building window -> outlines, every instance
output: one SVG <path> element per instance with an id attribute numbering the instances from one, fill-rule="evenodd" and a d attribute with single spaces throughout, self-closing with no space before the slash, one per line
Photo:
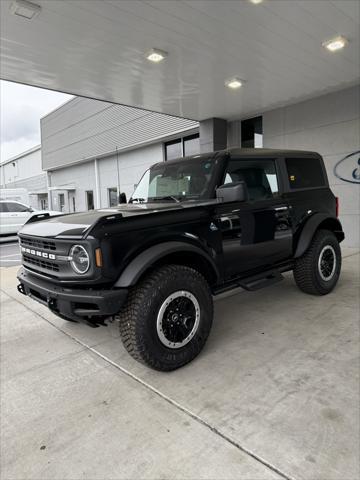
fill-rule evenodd
<path id="1" fill-rule="evenodd" d="M 93 191 L 86 191 L 86 201 L 87 209 L 90 210 L 94 210 L 94 198 Z"/>
<path id="2" fill-rule="evenodd" d="M 171 160 L 176 158 L 180 158 L 184 156 L 188 156 L 193 155 L 200 153 L 200 149 L 199 134 L 192 135 L 167 142 L 164 144 L 165 152 L 165 160 Z"/>
<path id="3" fill-rule="evenodd" d="M 118 205 L 118 200 L 117 187 L 110 187 L 112 188 L 108 188 L 108 202 L 110 207 L 113 207 Z"/>
<path id="4" fill-rule="evenodd" d="M 179 139 L 177 140 L 165 143 L 165 160 L 170 160 L 181 157 L 183 156 L 182 149 L 182 141 L 183 140 Z"/>
<path id="5" fill-rule="evenodd" d="M 183 140 L 184 148 L 184 156 L 189 156 L 198 154 L 200 151 L 200 144 L 199 135 L 197 134 L 187 137 L 186 136 Z"/>
<path id="6" fill-rule="evenodd" d="M 241 121 L 241 144 L 242 148 L 262 148 L 263 144 L 263 135 L 262 116 L 258 116 L 260 117 L 256 117 L 249 119 Z"/>

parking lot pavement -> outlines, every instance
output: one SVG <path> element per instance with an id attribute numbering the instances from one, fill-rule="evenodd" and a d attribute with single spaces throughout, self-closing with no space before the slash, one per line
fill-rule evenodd
<path id="1" fill-rule="evenodd" d="M 11 237 L 1 238 L 0 247 L 0 267 L 10 267 L 20 265 L 21 261 L 21 256 L 17 239 L 16 235 L 15 237 Z"/>
<path id="2" fill-rule="evenodd" d="M 44 307 L 16 293 L 15 268 L 1 269 L 3 297 L 1 307 L 1 384 L 2 402 L 1 415 L 2 479 L 118 479 L 197 478 L 254 480 L 272 478 L 338 480 L 357 480 L 359 476 L 359 255 L 353 251 L 344 259 L 341 279 L 335 291 L 326 297 L 307 296 L 296 289 L 291 274 L 280 284 L 255 292 L 245 292 L 224 296 L 216 301 L 213 331 L 202 354 L 188 366 L 171 373 L 163 373 L 152 371 L 132 360 L 121 345 L 115 325 L 95 329 L 57 319 Z"/>

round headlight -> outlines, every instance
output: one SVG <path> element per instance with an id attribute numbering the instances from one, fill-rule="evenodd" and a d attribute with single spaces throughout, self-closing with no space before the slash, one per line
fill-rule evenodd
<path id="1" fill-rule="evenodd" d="M 87 272 L 89 268 L 90 264 L 89 256 L 86 250 L 83 246 L 79 245 L 74 245 L 70 251 L 70 256 L 71 258 L 70 262 L 71 266 L 76 273 L 83 274 Z"/>

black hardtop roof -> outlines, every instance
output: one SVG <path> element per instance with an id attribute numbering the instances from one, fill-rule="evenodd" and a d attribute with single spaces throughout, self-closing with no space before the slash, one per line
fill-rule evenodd
<path id="1" fill-rule="evenodd" d="M 290 157 L 312 156 L 317 158 L 320 156 L 318 152 L 300 150 L 280 149 L 253 148 L 243 148 L 236 147 L 223 150 L 224 153 L 228 153 L 231 155 L 244 156 L 265 157 L 265 156 L 274 158 L 275 157 L 281 157 L 285 156 Z"/>
<path id="2" fill-rule="evenodd" d="M 251 158 L 264 158 L 293 157 L 307 157 L 320 158 L 320 154 L 316 152 L 300 150 L 278 149 L 254 148 L 245 148 L 236 147 L 213 152 L 209 152 L 190 156 L 182 157 L 166 161 L 165 163 L 176 163 L 198 158 L 199 159 L 204 159 L 218 155 L 224 155 L 228 154 L 232 156 Z M 154 165 L 164 165 L 164 162 L 159 162 Z"/>

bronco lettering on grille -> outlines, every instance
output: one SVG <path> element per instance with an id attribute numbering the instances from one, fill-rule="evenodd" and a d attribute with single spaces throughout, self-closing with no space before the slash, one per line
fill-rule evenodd
<path id="1" fill-rule="evenodd" d="M 49 259 L 54 260 L 56 259 L 56 255 L 45 252 L 43 252 L 36 250 L 24 247 L 21 247 L 22 252 L 25 253 L 36 256 Z"/>

